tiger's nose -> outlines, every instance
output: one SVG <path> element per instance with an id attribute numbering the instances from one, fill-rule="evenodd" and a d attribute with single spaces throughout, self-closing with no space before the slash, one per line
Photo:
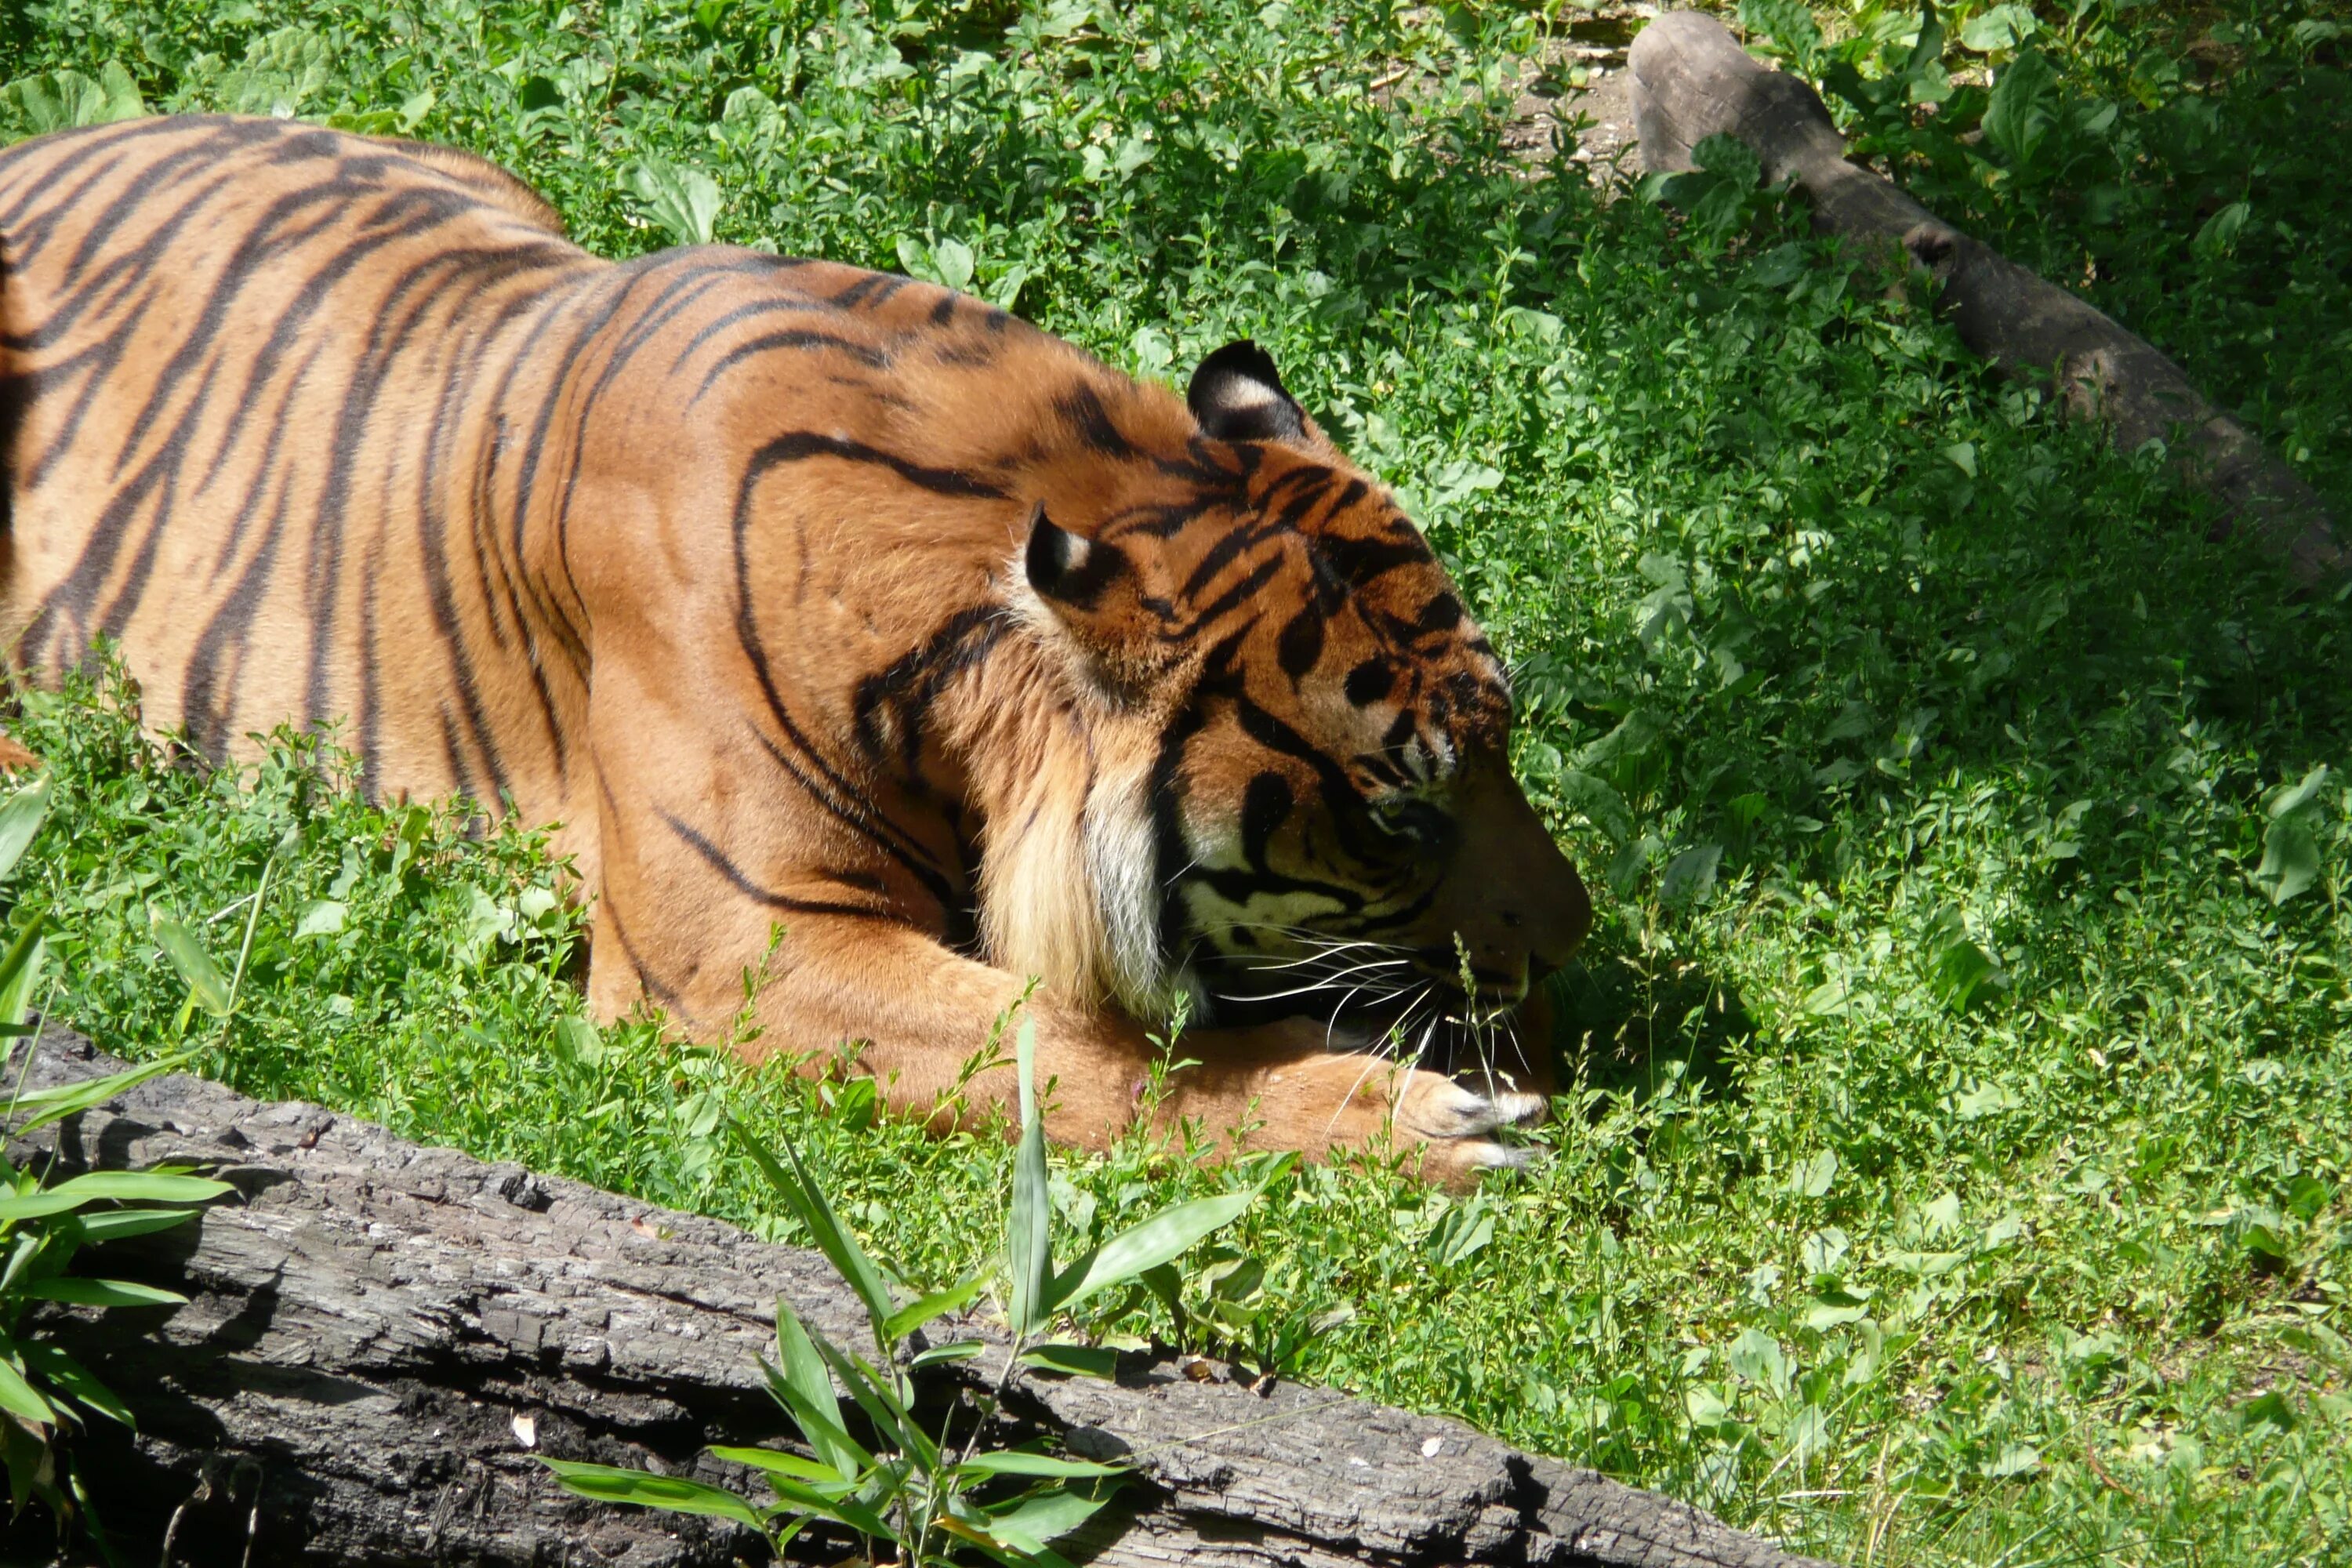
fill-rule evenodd
<path id="1" fill-rule="evenodd" d="M 1530 985 L 1563 966 L 1580 945 L 1591 927 L 1592 912 L 1589 895 L 1573 866 L 1555 851 L 1556 865 L 1552 875 L 1538 881 L 1533 899 L 1506 907 L 1497 913 L 1501 926 L 1525 945 Z"/>

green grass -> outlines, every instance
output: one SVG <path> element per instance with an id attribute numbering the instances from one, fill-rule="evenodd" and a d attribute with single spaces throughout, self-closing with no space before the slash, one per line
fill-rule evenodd
<path id="1" fill-rule="evenodd" d="M 1139 374 L 1172 378 L 1230 336 L 1265 341 L 1310 408 L 1408 495 L 1521 676 L 1521 773 L 1595 884 L 1601 923 L 1562 990 L 1571 1085 L 1538 1172 L 1454 1202 L 1375 1169 L 1307 1172 L 1271 1192 L 1238 1230 L 1265 1284 L 1223 1310 L 1229 1342 L 1351 1306 L 1294 1369 L 1690 1499 L 1821 1554 L 1870 1563 L 2326 1563 L 2352 1558 L 2352 617 L 2342 595 L 2293 595 L 2146 455 L 2118 458 L 1975 363 L 1900 289 L 1815 244 L 1772 195 L 1730 188 L 1704 223 L 1503 162 L 1482 87 L 1540 20 L 1499 7 L 1484 26 L 1326 0 L 1265 6 L 400 5 L 64 4 L 16 12 L 8 74 L 122 64 L 152 106 L 269 105 L 472 146 L 540 184 L 592 247 L 625 255 L 664 243 L 628 173 L 646 158 L 716 182 L 719 238 L 958 276 Z M 995 1246 L 1009 1147 L 875 1121 L 862 1092 L 746 1072 L 644 1026 L 574 1028 L 579 930 L 526 837 L 467 840 L 448 816 L 375 813 L 338 793 L 307 742 L 235 778 L 193 767 L 137 736 L 118 689 L 32 698 L 16 731 L 56 772 L 57 814 L 26 864 L 61 921 L 58 1013 L 132 1056 L 176 1042 L 184 989 L 148 936 L 150 908 L 197 921 L 226 959 L 267 857 L 279 856 L 238 1019 L 210 1069 L 254 1093 L 314 1098 L 426 1137 L 792 1234 L 714 1140 L 720 1100 L 800 1142 L 877 1253 L 919 1282 L 956 1279 Z M 1904 175 L 2021 255 L 2070 277 L 2177 354 L 2352 517 L 2345 359 L 2352 215 L 2321 176 L 2348 96 L 2334 10 L 2242 4 L 2135 9 L 2100 4 L 2046 37 L 2070 126 L 2118 113 L 2063 165 L 1958 164 L 1916 110 L 1885 133 Z M 1228 1178 L 1123 1153 L 1055 1162 L 1056 1204 L 1089 1233 Z M 1435 87 L 1389 109 L 1363 88 L 1392 61 L 1418 60 Z M 1110 1329 L 1200 1338 L 1143 1303 Z M 2200 245 L 2224 194 L 2251 206 L 2233 236 Z M 2316 867 L 2286 901 L 2271 855 Z M 1867 6 L 1829 31 L 1902 27 Z M 2292 811 L 2284 789 L 2333 769 Z"/>

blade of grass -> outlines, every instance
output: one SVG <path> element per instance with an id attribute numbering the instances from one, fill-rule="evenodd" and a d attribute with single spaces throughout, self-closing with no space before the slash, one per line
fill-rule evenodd
<path id="1" fill-rule="evenodd" d="M 859 1297 L 877 1331 L 896 1311 L 890 1292 L 881 1272 L 838 1219 L 819 1185 L 811 1178 L 796 1149 L 787 1140 L 782 1146 L 791 1165 L 789 1172 L 755 1135 L 730 1116 L 724 1121 L 730 1135 L 753 1161 L 772 1187 L 810 1232 L 816 1246 Z"/>
<path id="2" fill-rule="evenodd" d="M 1034 1021 L 1024 1017 L 1018 1031 L 1016 1051 L 1022 1126 L 1015 1159 L 1011 1200 L 1007 1214 L 1006 1257 L 1010 1280 L 1008 1310 L 1016 1345 L 1040 1331 L 1049 1317 L 1048 1282 L 1052 1277 L 1050 1237 L 1050 1202 L 1043 1127 L 1034 1095 Z"/>

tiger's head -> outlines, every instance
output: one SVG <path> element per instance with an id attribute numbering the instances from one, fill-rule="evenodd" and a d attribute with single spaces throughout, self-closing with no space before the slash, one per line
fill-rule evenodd
<path id="1" fill-rule="evenodd" d="M 1346 458 L 1289 395 L 1268 355 L 1245 341 L 1212 354 L 1191 380 L 1180 448 L 1155 442 L 1114 468 L 1124 479 L 1050 496 L 1033 511 L 1019 562 L 1020 607 L 1078 671 L 1097 710 L 1082 828 L 1106 989 L 1143 1016 L 1186 993 L 1196 1022 L 1237 1023 L 1291 1014 L 1329 1017 L 1359 1038 L 1510 1009 L 1579 945 L 1591 917 L 1584 887 L 1513 780 L 1507 763 L 1512 704 L 1506 669 L 1421 533 L 1381 484 Z M 1103 409 L 1064 406 L 1066 416 L 1128 458 L 1147 439 Z"/>

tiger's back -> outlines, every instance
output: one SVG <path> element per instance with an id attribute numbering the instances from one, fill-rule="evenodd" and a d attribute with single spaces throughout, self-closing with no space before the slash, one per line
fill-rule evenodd
<path id="1" fill-rule="evenodd" d="M 698 454 L 735 473 L 750 456 L 730 401 L 755 396 L 787 427 L 796 402 L 821 402 L 823 431 L 881 439 L 887 426 L 935 449 L 980 407 L 1004 424 L 1007 395 L 936 398 L 877 374 L 916 331 L 937 340 L 931 380 L 1003 379 L 1002 338 L 1015 337 L 1063 371 L 1078 358 L 1006 317 L 928 288 L 893 307 L 904 279 L 733 251 L 676 252 L 617 266 L 572 247 L 545 203 L 502 171 L 461 153 L 262 120 L 148 121 L 43 139 L 0 153 L 0 442 L 8 458 L 5 598 L 20 668 L 55 670 L 110 638 L 142 685 L 145 718 L 218 757 L 275 724 L 341 723 L 375 794 L 511 802 L 528 819 L 568 823 L 566 847 L 593 859 L 599 798 L 584 744 L 596 612 L 583 579 L 608 579 L 607 637 L 660 635 L 642 612 L 658 592 L 699 599 L 730 567 L 722 553 L 654 561 L 651 511 L 676 511 L 683 498 L 648 493 Z M 835 518 L 807 545 L 831 573 L 880 570 L 881 582 L 835 586 L 825 605 L 857 611 L 786 654 L 796 676 L 904 652 L 905 627 L 873 622 L 926 569 L 972 594 L 1010 542 L 1004 529 L 845 539 Z M 903 611 L 928 624 L 945 584 L 935 576 Z M 829 302 L 864 286 L 863 311 Z"/>
<path id="2" fill-rule="evenodd" d="M 453 539 L 478 497 L 517 482 L 509 447 L 543 408 L 551 376 L 529 346 L 604 267 L 566 243 L 544 206 L 489 165 L 425 160 L 403 147 L 266 121 L 150 121 L 43 139 L 0 153 L 0 371 L 9 473 L 5 595 L 18 664 L 39 671 L 78 662 L 100 637 L 117 641 L 142 689 L 145 716 L 216 755 L 273 724 L 341 721 L 378 790 L 496 797 L 506 787 L 546 811 L 553 747 L 584 703 L 583 651 L 551 605 L 509 590 L 521 567 L 509 549 L 481 552 L 509 581 L 462 567 Z"/>

